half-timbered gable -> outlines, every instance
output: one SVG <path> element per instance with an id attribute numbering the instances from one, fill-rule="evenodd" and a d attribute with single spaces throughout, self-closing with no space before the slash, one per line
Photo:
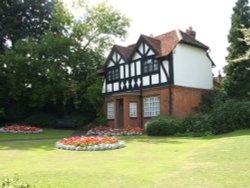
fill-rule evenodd
<path id="1" fill-rule="evenodd" d="M 208 89 L 212 89 L 212 66 L 214 65 L 208 54 L 209 49 L 207 46 L 195 39 L 195 32 L 190 28 L 185 32 L 178 30 L 171 31 L 155 37 L 150 37 L 145 35 L 141 35 L 136 43 L 125 47 L 114 45 L 101 72 L 104 76 L 103 91 L 105 98 L 104 110 L 107 115 L 109 125 L 118 128 L 126 128 L 129 126 L 135 127 L 142 126 L 152 117 L 161 114 L 173 115 L 182 117 L 194 111 L 201 101 L 201 97 Z"/>

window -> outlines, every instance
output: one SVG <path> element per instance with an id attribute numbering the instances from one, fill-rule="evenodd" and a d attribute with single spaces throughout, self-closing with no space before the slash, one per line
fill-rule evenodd
<path id="1" fill-rule="evenodd" d="M 137 103 L 135 102 L 130 102 L 129 105 L 129 111 L 130 117 L 137 117 Z"/>
<path id="2" fill-rule="evenodd" d="M 116 80 L 119 79 L 119 69 L 118 68 L 114 68 L 110 70 L 107 72 L 107 80 L 110 81 Z"/>
<path id="3" fill-rule="evenodd" d="M 107 119 L 114 119 L 114 102 L 108 102 L 107 105 Z"/>
<path id="4" fill-rule="evenodd" d="M 153 60 L 152 58 L 150 59 L 148 59 L 144 61 L 143 65 L 143 69 L 144 73 L 149 73 L 153 72 L 158 71 L 158 62 L 157 60 Z"/>
<path id="5" fill-rule="evenodd" d="M 156 116 L 160 114 L 160 100 L 159 96 L 154 96 L 152 97 L 145 97 L 144 100 L 144 117 L 149 117 Z"/>

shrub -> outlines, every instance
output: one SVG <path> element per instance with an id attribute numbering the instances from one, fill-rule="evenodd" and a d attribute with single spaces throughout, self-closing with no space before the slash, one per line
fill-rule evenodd
<path id="1" fill-rule="evenodd" d="M 155 117 L 150 120 L 147 126 L 146 131 L 149 136 L 164 136 L 173 135 L 179 132 L 182 132 L 180 125 L 180 120 L 174 117 L 170 116 L 165 116 L 161 115 L 156 117 Z"/>
<path id="2" fill-rule="evenodd" d="M 0 187 L 3 188 L 38 188 L 38 186 L 33 185 L 22 182 L 17 176 L 16 176 L 12 178 L 8 177 L 4 177 L 0 178 Z"/>
<path id="3" fill-rule="evenodd" d="M 186 134 L 192 136 L 200 136 L 209 135 L 213 133 L 214 132 L 212 127 L 211 120 L 211 116 L 208 114 L 202 114 L 198 115 L 190 115 L 185 118 L 181 124 L 181 125 L 185 131 Z"/>
<path id="4" fill-rule="evenodd" d="M 88 122 L 85 116 L 80 114 L 69 114 L 71 115 L 67 115 L 63 118 L 66 120 L 74 120 L 78 123 L 76 123 L 77 128 L 80 128 L 86 126 L 86 125 Z"/>
<path id="5" fill-rule="evenodd" d="M 32 125 L 36 125 L 43 128 L 54 128 L 56 124 L 57 120 L 53 115 L 52 115 L 41 113 L 37 114 L 35 114 L 30 116 L 25 120 L 25 124 Z"/>
<path id="6" fill-rule="evenodd" d="M 211 90 L 202 95 L 202 102 L 200 106 L 199 107 L 199 111 L 203 113 L 207 113 L 211 111 L 218 106 L 219 106 L 225 102 L 226 98 L 225 94 L 219 90 Z"/>
<path id="7" fill-rule="evenodd" d="M 213 109 L 211 113 L 212 127 L 214 131 L 215 134 L 218 134 L 230 132 L 239 129 L 250 128 L 250 101 L 240 101 L 230 100 L 228 101 L 227 101 L 222 105 L 218 107 Z"/>
<path id="8" fill-rule="evenodd" d="M 4 108 L 1 108 L 0 106 L 0 120 L 4 119 L 5 117 L 5 113 Z"/>

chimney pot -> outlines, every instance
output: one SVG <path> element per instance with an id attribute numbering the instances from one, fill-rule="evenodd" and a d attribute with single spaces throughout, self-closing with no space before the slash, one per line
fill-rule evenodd
<path id="1" fill-rule="evenodd" d="M 190 28 L 186 29 L 186 34 L 187 34 L 192 37 L 195 38 L 196 37 L 196 33 L 193 29 L 192 27 L 188 27 Z"/>

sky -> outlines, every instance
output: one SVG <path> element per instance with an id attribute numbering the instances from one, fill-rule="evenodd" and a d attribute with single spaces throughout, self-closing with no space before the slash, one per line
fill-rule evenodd
<path id="1" fill-rule="evenodd" d="M 210 55 L 216 65 L 213 71 L 215 76 L 217 76 L 219 69 L 223 74 L 223 68 L 226 64 L 227 49 L 228 45 L 227 38 L 231 25 L 231 16 L 233 12 L 232 8 L 235 6 L 236 0 L 107 0 L 112 6 L 123 14 L 130 18 L 131 22 L 130 28 L 128 30 L 128 36 L 125 41 L 119 39 L 115 41 L 117 45 L 126 46 L 130 44 L 136 43 L 141 34 L 156 36 L 178 28 L 183 31 L 184 31 L 191 26 L 196 33 L 196 39 L 210 47 Z"/>

